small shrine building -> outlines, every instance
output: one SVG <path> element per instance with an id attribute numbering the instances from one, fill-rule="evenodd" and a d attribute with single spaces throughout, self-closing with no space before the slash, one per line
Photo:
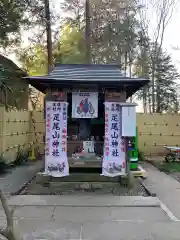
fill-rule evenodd
<path id="1" fill-rule="evenodd" d="M 144 78 L 132 78 L 124 76 L 118 65 L 105 65 L 99 64 L 95 65 L 89 64 L 56 64 L 53 71 L 50 74 L 42 76 L 27 76 L 28 83 L 40 91 L 46 94 L 45 101 L 55 101 L 66 102 L 68 103 L 67 138 L 67 154 L 69 159 L 76 153 L 81 151 L 83 147 L 83 142 L 93 140 L 94 143 L 92 152 L 99 156 L 103 156 L 103 150 L 105 126 L 105 111 L 104 102 L 124 102 L 141 88 L 147 84 L 148 84 L 149 80 Z"/>

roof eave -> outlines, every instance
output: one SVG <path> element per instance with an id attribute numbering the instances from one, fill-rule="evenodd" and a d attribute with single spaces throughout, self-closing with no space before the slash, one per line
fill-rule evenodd
<path id="1" fill-rule="evenodd" d="M 47 80 L 40 83 L 35 79 L 34 78 L 28 83 L 30 84 L 34 87 L 38 89 L 40 91 L 45 93 L 48 88 L 68 88 L 70 89 L 77 88 L 77 83 L 79 87 L 88 85 L 93 87 L 95 86 L 99 90 L 103 88 L 119 90 L 117 89 L 122 87 L 126 89 L 127 94 L 127 98 L 131 97 L 134 93 L 135 93 L 141 88 L 149 83 L 149 80 L 145 79 L 138 79 L 132 80 L 126 81 L 128 80 L 114 81 L 89 81 L 76 81 L 78 80 L 72 81 L 68 81 L 64 80 L 60 81 L 52 81 L 49 79 L 51 81 L 47 81 Z"/>
<path id="2" fill-rule="evenodd" d="M 129 78 L 125 77 L 123 78 L 119 78 L 119 80 L 115 79 L 108 80 L 104 79 L 105 80 L 96 79 L 90 80 L 92 79 L 63 79 L 51 77 L 41 76 L 36 76 L 34 77 L 28 76 L 24 78 L 30 81 L 37 80 L 41 80 L 42 83 L 50 81 L 59 84 L 57 83 L 61 84 L 62 82 L 67 84 L 76 82 L 85 83 L 90 84 L 88 83 L 93 83 L 98 82 L 96 83 L 110 82 L 110 83 L 114 82 L 118 83 L 127 82 L 147 82 L 145 83 L 146 85 L 149 81 L 148 79 L 144 78 Z"/>

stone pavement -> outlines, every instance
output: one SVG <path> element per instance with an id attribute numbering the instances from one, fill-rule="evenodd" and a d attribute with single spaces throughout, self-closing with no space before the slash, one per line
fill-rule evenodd
<path id="1" fill-rule="evenodd" d="M 25 240 L 41 239 L 54 240 L 70 240 L 74 239 L 81 240 L 107 240 L 111 239 L 116 240 L 157 240 L 155 239 L 164 240 L 179 239 L 180 230 L 179 226 L 180 226 L 179 222 L 173 222 L 160 207 L 158 199 L 150 197 L 137 197 L 98 196 L 33 196 L 14 196 L 8 200 L 9 206 L 15 206 L 14 219 L 17 225 L 17 228 Z M 4 224 L 5 215 L 2 209 L 0 211 L 0 224 Z M 33 206 L 29 205 L 32 200 Z"/>
<path id="2" fill-rule="evenodd" d="M 108 221 L 104 222 L 92 222 L 81 224 L 77 223 L 57 221 L 53 221 L 37 220 L 32 219 L 30 220 L 19 220 L 19 232 L 21 232 L 24 240 L 179 240 L 180 233 L 179 224 L 174 222 L 173 223 L 165 222 L 127 222 L 123 221 L 117 222 Z"/>
<path id="3" fill-rule="evenodd" d="M 19 190 L 23 188 L 23 186 L 29 182 L 35 175 L 35 174 L 41 170 L 44 164 L 44 161 L 42 160 L 38 160 L 38 161 L 30 163 L 29 163 L 26 165 L 19 166 L 11 170 L 13 171 L 3 176 L 0 176 L 0 187 L 1 189 L 4 193 L 6 197 L 7 197 L 18 192 Z"/>
<path id="4" fill-rule="evenodd" d="M 29 206 L 52 206 L 73 207 L 160 207 L 160 203 L 158 199 L 155 197 L 132 196 L 117 196 L 107 195 L 103 194 L 105 195 L 89 196 L 61 196 L 55 195 L 57 196 L 49 195 L 20 195 L 11 197 L 8 201 L 8 205 L 11 206 L 22 206 L 20 207 Z"/>
<path id="5" fill-rule="evenodd" d="M 148 174 L 148 178 L 143 181 L 144 186 L 152 193 L 156 193 L 157 196 L 161 201 L 173 214 L 177 219 L 178 220 L 180 220 L 180 182 L 174 179 L 170 176 L 162 172 L 161 172 L 152 165 L 149 163 L 144 163 L 143 166 L 145 170 L 146 170 Z"/>

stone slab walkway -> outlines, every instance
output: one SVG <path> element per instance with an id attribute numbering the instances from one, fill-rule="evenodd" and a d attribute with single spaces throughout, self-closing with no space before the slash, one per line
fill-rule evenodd
<path id="1" fill-rule="evenodd" d="M 42 160 L 38 160 L 38 161 L 30 163 L 26 165 L 19 166 L 11 170 L 13 171 L 3 176 L 0 176 L 0 187 L 1 189 L 4 193 L 6 197 L 10 196 L 10 195 L 14 194 L 24 187 L 23 186 L 27 184 L 35 175 L 35 174 L 41 170 L 44 164 L 44 161 Z"/>
<path id="2" fill-rule="evenodd" d="M 155 197 L 130 196 L 112 196 L 108 195 L 94 196 L 66 196 L 40 195 L 17 195 L 19 196 L 14 196 L 9 199 L 8 201 L 8 205 L 11 206 L 52 206 L 73 207 L 160 207 L 160 203 L 158 199 Z"/>
<path id="3" fill-rule="evenodd" d="M 14 211 L 14 220 L 16 224 L 16 230 L 20 233 L 24 240 L 58 240 L 110 240 L 108 239 L 117 240 L 172 240 L 179 239 L 180 229 L 180 224 L 174 224 L 162 209 L 154 202 L 154 206 L 148 206 L 145 197 L 122 197 L 110 196 L 84 197 L 80 196 L 72 198 L 69 196 L 42 196 L 42 202 L 38 201 L 37 196 L 17 196 L 10 198 L 8 202 L 11 203 L 11 206 L 15 206 Z M 0 226 L 4 225 L 5 216 L 3 210 L 0 208 Z M 34 206 L 31 206 L 27 200 L 27 197 L 32 200 Z M 136 205 L 138 198 L 140 204 L 145 206 Z M 151 197 L 148 201 L 153 203 L 153 199 Z M 35 203 L 40 204 L 41 202 L 41 205 L 36 206 Z M 69 206 L 71 202 L 73 206 Z M 29 204 L 27 206 L 25 202 Z M 61 205 L 63 202 L 64 206 Z"/>
<path id="4" fill-rule="evenodd" d="M 143 181 L 144 186 L 152 193 L 156 193 L 157 197 L 165 204 L 167 208 L 169 208 L 179 221 L 180 219 L 180 182 L 174 179 L 170 176 L 160 171 L 149 163 L 144 163 L 143 167 L 148 173 L 148 178 Z"/>
<path id="5" fill-rule="evenodd" d="M 111 221 L 99 222 L 86 222 L 82 224 L 73 222 L 53 221 L 42 220 L 36 219 L 22 219 L 17 222 L 17 231 L 23 236 L 23 240 L 111 240 L 174 240 L 179 240 L 180 232 L 180 227 L 179 223 L 175 222 L 156 222 L 136 222 L 120 221 L 115 222 Z"/>

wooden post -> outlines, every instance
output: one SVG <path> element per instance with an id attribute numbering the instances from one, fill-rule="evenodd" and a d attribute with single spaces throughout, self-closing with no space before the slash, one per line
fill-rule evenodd
<path id="1" fill-rule="evenodd" d="M 6 112 L 5 107 L 4 105 L 0 105 L 0 155 L 4 154 L 4 153 L 6 149 Z"/>

